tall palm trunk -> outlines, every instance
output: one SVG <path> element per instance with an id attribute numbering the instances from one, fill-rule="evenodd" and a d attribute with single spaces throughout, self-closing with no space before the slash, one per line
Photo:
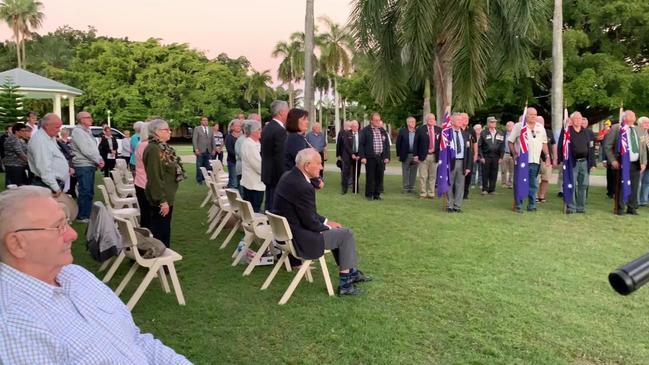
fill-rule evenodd
<path id="1" fill-rule="evenodd" d="M 258 100 L 258 114 L 261 118 L 261 103 L 259 99 Z"/>
<path id="2" fill-rule="evenodd" d="M 343 98 L 341 101 L 342 107 L 342 121 L 344 122 L 348 120 L 347 118 L 346 109 L 346 99 Z"/>
<path id="3" fill-rule="evenodd" d="M 430 97 L 431 97 L 430 82 L 429 78 L 426 78 L 424 88 L 423 112 L 423 117 L 424 121 L 427 115 L 431 112 Z"/>
<path id="4" fill-rule="evenodd" d="M 290 72 L 290 78 L 288 86 L 289 94 L 289 106 L 291 109 L 294 108 L 294 98 L 293 89 L 294 71 L 294 65 L 292 57 L 290 57 L 289 60 L 289 65 L 290 69 L 289 74 Z"/>
<path id="5" fill-rule="evenodd" d="M 26 40 L 24 35 L 23 35 L 21 40 L 22 56 L 22 65 L 23 69 L 26 69 L 27 67 L 26 54 L 25 50 L 25 46 Z"/>
<path id="6" fill-rule="evenodd" d="M 315 115 L 314 106 L 314 69 L 313 60 L 314 38 L 314 0 L 306 0 L 305 28 L 304 55 L 305 58 L 304 63 L 304 75 L 305 79 L 304 98 L 304 108 L 308 111 L 310 115 Z M 313 124 L 312 120 L 309 124 Z"/>
<path id="7" fill-rule="evenodd" d="M 336 136 L 337 136 L 340 131 L 340 116 L 339 95 L 337 85 L 337 78 L 335 77 L 333 78 L 334 92 L 334 124 Z"/>
<path id="8" fill-rule="evenodd" d="M 16 50 L 17 58 L 17 66 L 18 68 L 22 68 L 21 56 L 20 45 L 20 34 L 16 26 L 14 26 L 13 30 L 14 34 Z"/>
<path id="9" fill-rule="evenodd" d="M 327 129 L 328 126 L 323 123 L 323 94 L 324 94 L 323 90 L 320 90 L 319 95 L 319 106 L 318 110 L 319 114 L 318 122 L 322 124 L 323 129 L 327 130 L 328 128 Z"/>
<path id="10" fill-rule="evenodd" d="M 563 101 L 563 54 L 562 33 L 563 23 L 562 0 L 554 0 L 553 35 L 553 47 L 552 56 L 553 62 L 552 85 L 552 103 L 551 107 L 552 113 L 552 129 L 555 136 L 558 135 L 562 127 Z"/>
<path id="11" fill-rule="evenodd" d="M 448 53 L 448 48 L 442 45 L 437 48 L 435 52 L 434 71 L 434 80 L 436 95 L 436 107 L 437 123 L 441 125 L 443 122 L 444 112 L 447 110 L 451 111 L 452 93 L 453 75 L 452 62 L 451 57 Z"/>

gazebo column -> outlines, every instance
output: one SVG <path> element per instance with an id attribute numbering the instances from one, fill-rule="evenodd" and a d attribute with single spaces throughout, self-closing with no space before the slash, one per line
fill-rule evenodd
<path id="1" fill-rule="evenodd" d="M 68 99 L 69 103 L 69 124 L 71 125 L 75 125 L 76 120 L 75 119 L 75 107 L 74 100 L 75 100 L 74 96 L 70 96 Z"/>
<path id="2" fill-rule="evenodd" d="M 53 112 L 59 116 L 60 118 L 61 116 L 61 95 L 56 93 L 53 102 Z"/>

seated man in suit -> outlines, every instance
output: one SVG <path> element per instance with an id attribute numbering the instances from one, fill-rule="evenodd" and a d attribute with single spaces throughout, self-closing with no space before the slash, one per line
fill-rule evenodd
<path id="1" fill-rule="evenodd" d="M 53 197 L 51 190 L 34 186 L 24 186 L 0 193 L 0 302 L 0 364 L 191 364 L 188 360 L 149 334 L 142 333 L 134 322 L 129 310 L 113 291 L 83 267 L 72 264 L 71 244 L 78 236 L 69 224 L 64 211 Z"/>
<path id="2" fill-rule="evenodd" d="M 331 250 L 340 269 L 340 285 L 338 289 L 338 295 L 360 295 L 360 290 L 354 284 L 372 280 L 357 269 L 357 258 L 354 235 L 351 230 L 343 227 L 338 223 L 319 215 L 316 210 L 316 202 L 315 189 L 309 180 L 318 176 L 322 167 L 322 163 L 319 153 L 313 147 L 299 151 L 296 157 L 296 165 L 282 176 L 277 185 L 273 205 L 273 212 L 286 218 L 290 226 L 297 254 L 304 259 L 316 259 L 323 255 L 325 249 Z"/>

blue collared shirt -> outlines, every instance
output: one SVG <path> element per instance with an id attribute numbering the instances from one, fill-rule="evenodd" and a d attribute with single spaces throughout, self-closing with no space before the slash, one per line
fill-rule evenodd
<path id="1" fill-rule="evenodd" d="M 29 152 L 28 157 L 29 166 L 32 172 L 37 176 L 41 178 L 44 183 L 48 185 L 51 190 L 57 192 L 61 190 L 56 180 L 65 181 L 69 175 L 69 165 L 67 160 L 59 148 L 55 138 L 50 136 L 41 128 L 36 131 L 32 136 L 28 144 L 28 148 Z"/>
<path id="2" fill-rule="evenodd" d="M 0 262 L 0 363 L 7 364 L 192 364 L 184 357 L 179 355 L 149 334 L 142 334 L 133 321 L 130 311 L 114 293 L 91 273 L 78 265 L 66 265 L 57 276 L 58 286 L 52 286 Z"/>
<path id="3" fill-rule="evenodd" d="M 317 134 L 313 132 L 310 132 L 306 134 L 306 139 L 313 148 L 320 152 L 323 152 L 325 148 L 327 143 L 326 140 L 326 135 L 322 132 Z"/>

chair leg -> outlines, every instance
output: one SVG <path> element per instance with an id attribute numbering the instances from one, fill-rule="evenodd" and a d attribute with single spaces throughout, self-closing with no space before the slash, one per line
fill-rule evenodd
<path id="1" fill-rule="evenodd" d="M 219 210 L 218 213 L 217 212 L 215 216 L 210 222 L 210 224 L 207 231 L 206 230 L 206 234 L 210 234 L 216 227 L 218 223 L 220 223 L 222 215 L 223 215 L 223 210 Z"/>
<path id="2" fill-rule="evenodd" d="M 120 283 L 115 292 L 116 295 L 119 296 L 130 280 L 139 267 L 139 264 L 135 263 L 134 263 L 127 273 L 126 275 Z"/>
<path id="3" fill-rule="evenodd" d="M 305 277 L 306 279 L 309 283 L 313 283 L 313 279 L 311 271 L 311 268 L 308 269 L 310 270 L 307 270 Z"/>
<path id="4" fill-rule="evenodd" d="M 101 272 L 107 269 L 109 265 L 115 258 L 116 257 L 112 257 L 107 260 L 103 262 L 98 270 L 98 272 Z"/>
<path id="5" fill-rule="evenodd" d="M 289 300 L 297 286 L 308 269 L 311 263 L 311 260 L 305 260 L 302 264 L 299 270 L 287 289 L 283 295 L 278 303 L 280 305 L 284 305 Z"/>
<path id="6" fill-rule="evenodd" d="M 271 241 L 271 239 L 266 239 L 262 244 L 251 261 L 250 262 L 247 267 L 243 273 L 243 276 L 248 276 L 254 269 L 259 263 L 261 257 L 268 247 Z"/>
<path id="7" fill-rule="evenodd" d="M 236 232 L 237 232 L 241 225 L 241 221 L 239 220 L 237 220 L 237 221 L 232 229 L 224 241 L 221 247 L 221 249 L 226 247 L 229 243 L 232 238 Z"/>
<path id="8" fill-rule="evenodd" d="M 279 260 L 263 284 L 260 290 L 264 290 L 267 289 L 274 279 L 274 278 L 283 264 L 284 262 L 288 260 L 288 256 L 285 251 L 283 252 Z"/>
<path id="9" fill-rule="evenodd" d="M 221 232 L 227 223 L 230 219 L 232 215 L 232 212 L 228 212 L 220 223 L 216 230 L 215 230 L 210 238 L 210 240 L 214 240 Z"/>
<path id="10" fill-rule="evenodd" d="M 332 285 L 326 261 L 324 255 L 319 258 L 321 268 L 325 282 L 327 290 L 329 296 L 334 296 L 333 286 Z"/>
<path id="11" fill-rule="evenodd" d="M 111 279 L 122 262 L 125 257 L 125 255 L 123 251 L 113 260 L 113 263 L 108 271 L 102 280 L 104 283 L 108 283 Z"/>
<path id="12" fill-rule="evenodd" d="M 180 284 L 175 268 L 175 266 L 172 262 L 171 264 L 167 265 L 171 279 L 172 283 L 179 305 L 186 305 L 184 297 Z"/>
<path id="13" fill-rule="evenodd" d="M 200 208 L 202 208 L 207 204 L 211 197 L 211 189 L 208 189 L 208 192 L 203 202 L 201 203 Z"/>
<path id="14" fill-rule="evenodd" d="M 286 259 L 288 260 L 285 260 L 284 265 L 285 263 L 285 268 L 287 272 L 292 272 L 292 268 L 290 264 L 290 260 Z"/>
<path id="15" fill-rule="evenodd" d="M 127 303 L 127 306 L 131 311 L 137 303 L 144 292 L 152 280 L 155 276 L 158 268 L 159 268 L 158 264 L 154 264 L 155 266 L 150 268 L 143 280 Z"/>
<path id="16" fill-rule="evenodd" d="M 158 271 L 158 277 L 159 277 L 162 288 L 165 293 L 170 293 L 170 289 L 166 275 L 163 268 L 165 266 L 160 266 L 159 270 Z"/>

